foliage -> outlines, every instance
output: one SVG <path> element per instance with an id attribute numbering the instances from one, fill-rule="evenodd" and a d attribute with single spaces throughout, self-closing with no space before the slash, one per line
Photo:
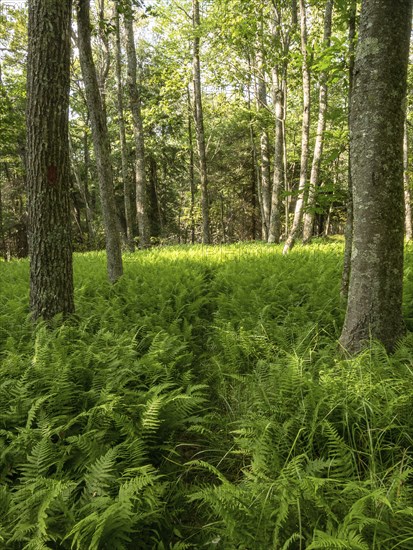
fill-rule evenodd
<path id="1" fill-rule="evenodd" d="M 216 548 L 229 549 L 412 548 L 412 422 L 411 418 L 413 341 L 409 333 L 391 358 L 375 343 L 355 360 L 341 359 L 335 343 L 343 313 L 339 295 L 341 244 L 318 242 L 307 248 L 298 247 L 286 258 L 278 247 L 251 244 L 220 247 L 168 247 L 125 256 L 125 276 L 113 287 L 106 282 L 103 254 L 92 253 L 75 256 L 77 315 L 69 321 L 33 327 L 27 316 L 27 261 L 0 262 L 0 331 L 2 380 L 0 386 L 0 541 L 7 548 L 129 549 Z M 407 249 L 405 318 L 411 317 L 411 252 Z"/>

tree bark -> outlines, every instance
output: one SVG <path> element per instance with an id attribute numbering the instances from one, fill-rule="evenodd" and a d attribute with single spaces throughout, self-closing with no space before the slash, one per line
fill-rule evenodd
<path id="1" fill-rule="evenodd" d="M 260 165 L 261 175 L 261 187 L 262 227 L 262 236 L 264 241 L 268 241 L 269 233 L 271 205 L 271 177 L 270 154 L 270 145 L 268 131 L 263 120 L 266 116 L 260 118 L 261 133 L 260 140 L 260 153 L 261 161 Z M 259 45 L 256 57 L 257 73 L 257 108 L 259 114 L 266 113 L 268 107 L 264 57 L 261 44 Z"/>
<path id="2" fill-rule="evenodd" d="M 190 89 L 188 85 L 187 92 L 188 116 L 188 137 L 189 159 L 189 174 L 188 172 L 191 199 L 190 208 L 191 234 L 191 244 L 195 244 L 195 216 L 194 218 L 195 210 L 195 179 L 194 160 L 193 137 L 192 117 L 194 112 L 192 108 L 191 101 Z"/>
<path id="3" fill-rule="evenodd" d="M 283 254 L 287 254 L 293 246 L 301 227 L 303 212 L 304 196 L 307 179 L 309 148 L 310 118 L 310 76 L 309 63 L 307 49 L 307 21 L 305 0 L 300 0 L 299 4 L 300 8 L 301 49 L 302 56 L 303 90 L 303 113 L 302 128 L 301 151 L 300 177 L 297 200 L 296 203 L 293 223 L 290 232 L 283 249 Z"/>
<path id="4" fill-rule="evenodd" d="M 135 142 L 135 160 L 136 202 L 137 218 L 139 230 L 139 244 L 140 248 L 145 248 L 149 246 L 150 242 L 150 232 L 148 210 L 147 183 L 145 160 L 145 148 L 143 130 L 143 123 L 141 109 L 141 99 L 137 82 L 137 63 L 135 42 L 133 24 L 133 14 L 130 1 L 128 1 L 128 12 L 124 19 L 126 33 L 127 47 L 128 82 L 130 105 L 133 121 L 133 127 Z"/>
<path id="5" fill-rule="evenodd" d="M 7 249 L 4 229 L 3 216 L 3 204 L 2 193 L 1 184 L 0 187 L 0 254 L 6 262 L 8 259 Z M 7 163 L 4 163 L 4 166 L 6 172 L 7 170 Z"/>
<path id="6" fill-rule="evenodd" d="M 354 216 L 350 282 L 346 316 L 340 340 L 341 346 L 352 355 L 361 350 L 371 338 L 380 340 L 388 351 L 392 351 L 398 339 L 404 332 L 402 309 L 403 256 L 404 238 L 403 138 L 405 114 L 404 105 L 411 26 L 412 0 L 400 0 L 396 3 L 392 0 L 365 0 L 362 7 L 359 37 L 356 55 L 350 127 L 351 141 L 350 145 Z"/>
<path id="7" fill-rule="evenodd" d="M 341 298 L 347 301 L 351 267 L 351 255 L 353 232 L 353 206 L 352 187 L 351 164 L 350 152 L 349 151 L 348 172 L 347 212 L 347 217 L 345 229 L 345 245 L 343 270 L 341 284 Z M 355 50 L 356 34 L 357 0 L 352 0 L 349 12 L 349 27 L 348 31 L 349 43 L 349 65 L 348 112 L 348 124 L 350 128 L 350 122 L 352 95 L 354 76 Z"/>
<path id="8" fill-rule="evenodd" d="M 70 201 L 70 179 L 68 129 L 69 89 L 70 85 L 70 53 L 71 1 L 51 0 L 29 0 L 28 44 L 27 115 L 27 173 L 29 220 L 30 288 L 30 307 L 34 319 L 50 319 L 60 313 L 66 316 L 74 311 Z"/>
<path id="9" fill-rule="evenodd" d="M 77 187 L 85 206 L 85 210 L 86 224 L 88 235 L 88 241 L 89 245 L 95 242 L 95 237 L 93 223 L 93 217 L 92 212 L 90 206 L 90 199 L 87 192 L 87 184 L 85 185 L 82 181 L 81 175 L 78 167 L 75 160 L 74 156 L 72 142 L 69 134 L 69 149 L 71 164 Z"/>
<path id="10" fill-rule="evenodd" d="M 409 168 L 409 142 L 407 121 L 406 120 L 404 130 L 404 143 L 403 147 L 404 167 L 404 185 L 405 207 L 405 232 L 406 240 L 411 241 L 413 238 L 412 211 L 412 195 L 410 187 Z"/>
<path id="11" fill-rule="evenodd" d="M 210 238 L 209 205 L 208 186 L 207 163 L 202 100 L 200 57 L 200 38 L 199 34 L 200 26 L 200 15 L 199 0 L 193 0 L 192 4 L 193 8 L 193 28 L 194 32 L 193 49 L 193 77 L 194 99 L 194 113 L 199 159 L 200 180 L 201 194 L 202 224 L 202 238 L 203 244 L 210 244 Z"/>
<path id="12" fill-rule="evenodd" d="M 123 90 L 122 73 L 121 45 L 120 24 L 120 19 L 117 5 L 115 5 L 115 28 L 116 50 L 116 70 L 117 92 L 117 101 L 118 119 L 121 159 L 125 214 L 126 230 L 126 243 L 130 252 L 134 252 L 133 225 L 132 202 L 132 181 L 130 176 L 130 172 L 128 168 L 128 156 L 126 136 L 124 114 Z"/>
<path id="13" fill-rule="evenodd" d="M 91 47 L 90 0 L 78 0 L 77 9 L 79 52 L 80 63 L 85 87 L 86 97 L 91 124 L 93 141 L 96 160 L 103 219 L 106 236 L 107 270 L 109 280 L 113 283 L 120 278 L 123 272 L 120 235 L 118 229 L 118 223 L 115 200 L 111 159 L 111 150 L 106 121 L 102 104 Z"/>
<path id="14" fill-rule="evenodd" d="M 323 150 L 324 133 L 326 126 L 326 119 L 328 104 L 328 91 L 327 74 L 324 70 L 320 76 L 319 109 L 316 139 L 315 143 L 306 208 L 307 206 L 307 210 L 304 215 L 303 234 L 303 243 L 309 243 L 313 235 L 316 200 L 316 191 L 318 186 L 321 161 Z M 323 48 L 328 49 L 331 43 L 333 0 L 327 0 L 325 8 L 324 27 Z"/>

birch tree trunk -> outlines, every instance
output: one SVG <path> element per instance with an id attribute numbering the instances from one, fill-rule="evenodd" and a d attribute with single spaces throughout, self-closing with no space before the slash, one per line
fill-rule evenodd
<path id="1" fill-rule="evenodd" d="M 320 76 L 319 109 L 316 139 L 315 144 L 310 179 L 307 202 L 307 210 L 304 215 L 303 236 L 303 242 L 308 243 L 311 239 L 313 235 L 314 221 L 315 216 L 314 211 L 316 204 L 316 191 L 318 186 L 323 146 L 324 134 L 326 126 L 326 119 L 328 104 L 328 93 L 327 74 L 324 70 Z M 333 0 L 327 0 L 325 8 L 324 27 L 323 48 L 328 49 L 331 43 Z"/>
<path id="2" fill-rule="evenodd" d="M 49 319 L 60 313 L 66 316 L 74 311 L 70 201 L 70 175 L 68 129 L 69 92 L 70 84 L 70 55 L 71 1 L 51 0 L 29 0 L 28 46 L 27 113 L 27 174 L 29 221 L 30 287 L 30 308 L 34 319 Z"/>
<path id="3" fill-rule="evenodd" d="M 405 98 L 411 26 L 412 0 L 380 0 L 364 0 L 362 7 L 359 36 L 356 55 L 350 126 L 351 144 L 350 144 L 354 215 L 350 281 L 346 315 L 340 342 L 344 350 L 351 354 L 359 352 L 371 338 L 380 340 L 388 351 L 392 351 L 404 330 L 402 315 L 402 301 L 404 229 L 403 139 L 405 114 L 404 103 Z"/>
<path id="4" fill-rule="evenodd" d="M 119 233 L 113 182 L 113 175 L 111 161 L 111 150 L 106 121 L 101 99 L 92 52 L 91 43 L 90 6 L 89 0 L 78 0 L 77 7 L 79 54 L 81 69 L 85 87 L 86 97 L 91 124 L 93 141 L 96 160 L 103 219 L 106 237 L 107 266 L 108 278 L 113 283 L 120 278 L 123 272 L 120 237 Z"/>
<path id="5" fill-rule="evenodd" d="M 410 187 L 409 168 L 409 144 L 408 133 L 407 120 L 404 127 L 404 144 L 403 148 L 404 166 L 404 185 L 405 207 L 405 232 L 406 240 L 411 241 L 413 238 L 412 213 L 412 195 Z"/>
<path id="6" fill-rule="evenodd" d="M 194 98 L 194 115 L 198 148 L 201 191 L 202 225 L 202 238 L 203 244 L 210 244 L 210 239 L 209 205 L 208 188 L 207 163 L 204 128 L 202 99 L 201 80 L 200 57 L 200 39 L 199 35 L 200 23 L 200 15 L 199 0 L 193 0 L 192 4 L 193 10 L 193 28 L 194 32 L 193 51 L 193 76 Z"/>
<path id="7" fill-rule="evenodd" d="M 126 243 L 130 252 L 134 252 L 133 227 L 132 202 L 132 182 L 128 168 L 128 157 L 126 136 L 124 114 L 123 90 L 122 75 L 121 41 L 119 10 L 115 4 L 115 28 L 116 50 L 116 70 L 117 92 L 117 104 L 120 146 L 124 200 L 126 228 Z"/>
<path id="8" fill-rule="evenodd" d="M 137 64 L 132 11 L 130 0 L 128 0 L 128 13 L 124 19 L 126 33 L 127 47 L 128 82 L 130 105 L 133 121 L 133 127 L 136 151 L 135 164 L 136 192 L 136 207 L 139 232 L 140 248 L 148 247 L 150 243 L 150 232 L 148 210 L 147 183 L 145 161 L 145 148 L 143 130 L 143 123 L 141 109 L 141 99 L 137 82 Z"/>
<path id="9" fill-rule="evenodd" d="M 302 128 L 301 151 L 300 176 L 297 200 L 296 203 L 293 223 L 290 232 L 283 249 L 283 254 L 287 254 L 293 246 L 301 227 L 303 212 L 304 196 L 307 179 L 309 148 L 310 118 L 310 74 L 307 49 L 307 22 L 305 0 L 300 0 L 299 4 L 300 8 L 301 51 L 302 55 L 303 91 L 303 113 Z"/>

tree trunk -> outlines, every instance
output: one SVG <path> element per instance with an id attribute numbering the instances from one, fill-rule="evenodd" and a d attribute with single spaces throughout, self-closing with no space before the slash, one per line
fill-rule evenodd
<path id="1" fill-rule="evenodd" d="M 87 192 L 87 185 L 88 184 L 84 185 L 77 165 L 74 157 L 72 143 L 71 139 L 69 134 L 69 149 L 71 164 L 77 187 L 85 205 L 85 210 L 86 224 L 88 235 L 88 240 L 89 244 L 94 243 L 95 239 L 94 231 L 93 226 L 93 218 L 89 202 L 91 202 Z"/>
<path id="2" fill-rule="evenodd" d="M 139 230 L 139 244 L 140 248 L 145 248 L 149 246 L 150 242 L 150 232 L 148 210 L 147 183 L 145 161 L 145 148 L 143 132 L 143 125 L 141 109 L 141 99 L 137 82 L 137 62 L 133 23 L 133 15 L 130 0 L 128 0 L 128 12 L 124 19 L 126 34 L 127 48 L 128 82 L 130 105 L 133 121 L 133 127 L 135 142 L 135 167 L 136 189 L 136 202 L 137 218 Z"/>
<path id="3" fill-rule="evenodd" d="M 396 3 L 392 0 L 365 0 L 362 7 L 359 37 L 356 55 L 350 126 L 351 140 L 350 145 L 354 216 L 351 268 L 348 302 L 344 325 L 340 340 L 343 349 L 352 354 L 357 353 L 371 338 L 380 340 L 388 351 L 392 350 L 404 330 L 402 314 L 403 253 L 404 239 L 403 138 L 405 114 L 404 106 L 411 25 L 412 0 L 401 0 Z"/>
<path id="4" fill-rule="evenodd" d="M 254 123 L 252 113 L 252 109 L 251 90 L 253 79 L 250 56 L 248 56 L 248 65 L 249 69 L 248 73 L 249 77 L 247 88 L 247 102 L 248 110 L 249 132 L 249 136 L 251 151 L 251 162 L 252 166 L 251 173 L 252 214 L 251 218 L 252 234 L 252 240 L 256 240 L 257 236 L 257 199 L 258 201 L 258 207 L 262 217 L 261 185 L 260 176 L 260 172 L 258 164 L 258 154 L 255 140 Z"/>
<path id="5" fill-rule="evenodd" d="M 191 244 L 195 244 L 195 219 L 194 215 L 195 205 L 195 180 L 194 159 L 193 138 L 192 117 L 194 112 L 191 105 L 191 98 L 189 86 L 188 85 L 187 91 L 188 113 L 188 137 L 189 159 L 189 180 L 191 200 L 190 207 L 191 235 Z"/>
<path id="6" fill-rule="evenodd" d="M 0 254 L 6 262 L 8 260 L 7 249 L 4 230 L 3 215 L 3 206 L 2 193 L 1 184 L 0 187 Z M 5 163 L 4 162 L 5 170 L 7 169 L 7 164 Z"/>
<path id="7" fill-rule="evenodd" d="M 199 35 L 200 23 L 200 17 L 199 0 L 193 0 L 192 4 L 193 8 L 193 28 L 194 32 L 193 51 L 193 76 L 194 98 L 194 114 L 198 147 L 200 176 L 201 192 L 202 222 L 202 238 L 203 244 L 210 244 L 210 238 L 209 205 L 208 189 L 207 164 L 205 140 L 203 116 L 201 80 L 200 57 L 200 39 Z"/>
<path id="8" fill-rule="evenodd" d="M 161 211 L 158 194 L 158 168 L 156 159 L 152 154 L 149 158 L 149 190 L 149 222 L 151 230 L 151 234 L 155 237 L 160 237 L 162 230 L 162 220 Z"/>
<path id="9" fill-rule="evenodd" d="M 80 63 L 85 87 L 86 97 L 91 124 L 93 141 L 96 160 L 102 210 L 106 238 L 107 266 L 108 278 L 112 283 L 121 277 L 123 270 L 120 237 L 119 233 L 113 182 L 113 175 L 111 161 L 111 152 L 106 120 L 103 109 L 91 47 L 91 32 L 89 0 L 78 0 L 77 10 L 79 52 Z"/>
<path id="10" fill-rule="evenodd" d="M 261 129 L 260 144 L 260 150 L 261 162 L 260 166 L 261 172 L 261 196 L 262 218 L 262 236 L 264 241 L 267 241 L 269 236 L 270 215 L 271 209 L 271 180 L 270 157 L 270 148 L 268 131 L 262 119 L 260 122 Z M 264 113 L 268 110 L 267 93 L 267 87 L 265 75 L 265 67 L 264 58 L 261 45 L 260 45 L 257 52 L 256 59 L 257 68 L 258 72 L 257 77 L 257 105 L 258 113 Z M 265 116 L 260 118 L 265 120 Z"/>
<path id="11" fill-rule="evenodd" d="M 328 93 L 327 74 L 324 70 L 320 76 L 319 109 L 317 131 L 308 193 L 307 204 L 307 210 L 304 215 L 303 236 L 303 242 L 308 243 L 311 239 L 313 235 L 314 219 L 315 214 L 314 211 L 316 204 L 316 191 L 318 186 L 323 146 L 324 134 L 326 126 L 326 119 L 328 103 Z M 333 0 L 327 0 L 325 8 L 324 28 L 323 49 L 329 49 L 331 42 L 332 16 L 333 4 Z"/>
<path id="12" fill-rule="evenodd" d="M 71 1 L 51 0 L 29 0 L 27 106 L 27 172 L 29 223 L 30 283 L 30 307 L 34 319 L 49 319 L 60 313 L 66 316 L 74 311 L 70 201 L 70 178 L 68 132 L 68 119 L 70 76 Z"/>
<path id="13" fill-rule="evenodd" d="M 343 300 L 347 300 L 349 286 L 351 266 L 351 256 L 353 233 L 353 197 L 351 167 L 351 157 L 349 152 L 348 173 L 347 215 L 345 230 L 345 242 L 344 261 L 341 285 L 341 296 Z M 356 28 L 357 0 L 352 0 L 349 13 L 349 78 L 348 101 L 348 123 L 350 127 L 351 108 L 354 77 L 355 49 L 356 39 Z"/>
<path id="14" fill-rule="evenodd" d="M 407 122 L 406 120 L 404 131 L 404 145 L 403 149 L 404 153 L 404 184 L 405 206 L 405 232 L 406 240 L 411 241 L 413 238 L 412 213 L 412 195 L 410 187 L 409 168 L 409 146 L 408 131 Z"/>
<path id="15" fill-rule="evenodd" d="M 117 91 L 117 105 L 120 145 L 121 159 L 125 214 L 126 230 L 126 243 L 130 252 L 134 252 L 133 226 L 132 203 L 132 183 L 128 166 L 128 156 L 126 136 L 124 114 L 123 90 L 122 75 L 121 43 L 119 13 L 117 5 L 115 5 L 115 27 L 116 49 L 116 69 Z"/>
<path id="16" fill-rule="evenodd" d="M 271 208 L 268 241 L 270 243 L 278 243 L 281 236 L 281 194 L 284 183 L 284 173 L 285 171 L 284 160 L 284 92 L 280 79 L 278 67 L 273 69 L 273 99 L 275 110 L 275 136 L 274 159 L 273 188 L 272 187 Z"/>
<path id="17" fill-rule="evenodd" d="M 283 254 L 287 254 L 293 246 L 299 232 L 302 220 L 305 188 L 307 179 L 309 148 L 310 118 L 310 74 L 307 47 L 307 22 L 305 0 L 300 0 L 300 18 L 301 40 L 302 66 L 303 80 L 302 79 L 303 89 L 303 112 L 302 129 L 301 152 L 300 177 L 297 200 L 296 203 L 293 223 L 290 232 L 283 249 Z"/>

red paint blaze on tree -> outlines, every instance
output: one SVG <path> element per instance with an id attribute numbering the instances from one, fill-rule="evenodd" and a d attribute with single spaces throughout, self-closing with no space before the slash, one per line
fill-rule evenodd
<path id="1" fill-rule="evenodd" d="M 57 183 L 58 177 L 58 171 L 56 166 L 54 165 L 52 165 L 48 167 L 47 172 L 47 180 L 51 185 L 55 185 Z"/>

